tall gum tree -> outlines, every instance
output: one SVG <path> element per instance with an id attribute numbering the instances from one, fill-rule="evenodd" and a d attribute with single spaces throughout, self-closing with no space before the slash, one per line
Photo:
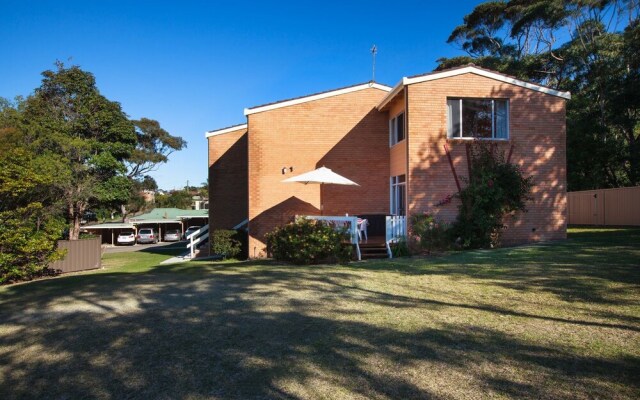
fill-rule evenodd
<path id="1" fill-rule="evenodd" d="M 571 91 L 573 97 L 567 104 L 567 152 L 568 186 L 570 190 L 640 185 L 640 69 L 638 58 L 640 51 L 640 0 L 509 0 L 484 2 L 463 18 L 463 24 L 454 29 L 447 42 L 457 44 L 466 55 L 440 59 L 438 69 L 444 69 L 472 62 L 476 64 L 548 86 Z"/>
<path id="2" fill-rule="evenodd" d="M 127 168 L 127 176 L 131 181 L 131 190 L 129 202 L 126 204 L 121 204 L 120 207 L 123 220 L 126 218 L 128 211 L 134 211 L 140 208 L 140 191 L 143 189 L 150 189 L 144 184 L 153 181 L 152 190 L 158 189 L 155 181 L 147 174 L 157 169 L 160 164 L 167 163 L 171 154 L 176 151 L 179 151 L 187 147 L 187 143 L 181 136 L 173 136 L 169 132 L 162 128 L 159 122 L 155 120 L 147 118 L 140 118 L 142 119 L 132 121 L 135 127 L 137 140 L 136 146 L 131 153 L 125 160 L 125 164 Z"/>
<path id="3" fill-rule="evenodd" d="M 130 182 L 126 177 L 127 168 L 124 160 L 131 155 L 135 148 L 137 139 L 134 125 L 123 111 L 119 103 L 109 100 L 99 92 L 94 76 L 76 66 L 66 67 L 61 63 L 56 63 L 57 69 L 44 71 L 42 83 L 26 101 L 24 106 L 23 123 L 25 135 L 24 140 L 35 152 L 57 154 L 65 167 L 64 179 L 56 179 L 52 184 L 60 195 L 69 225 L 69 239 L 78 240 L 81 219 L 89 207 L 104 204 L 119 204 L 127 201 L 130 191 Z"/>

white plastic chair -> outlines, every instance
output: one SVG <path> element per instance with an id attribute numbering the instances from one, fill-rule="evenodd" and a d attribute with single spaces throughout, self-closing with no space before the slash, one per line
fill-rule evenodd
<path id="1" fill-rule="evenodd" d="M 361 242 L 363 235 L 364 235 L 365 240 L 368 240 L 367 227 L 369 224 L 368 220 L 359 218 L 357 220 L 357 227 L 358 237 Z"/>

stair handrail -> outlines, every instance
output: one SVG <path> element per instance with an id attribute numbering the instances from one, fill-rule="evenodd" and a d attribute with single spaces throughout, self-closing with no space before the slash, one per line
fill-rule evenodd
<path id="1" fill-rule="evenodd" d="M 209 237 L 209 224 L 203 226 L 189 235 L 187 239 L 189 242 L 186 247 L 190 250 L 190 258 L 194 258 L 197 245 L 205 240 Z"/>
<path id="2" fill-rule="evenodd" d="M 396 243 L 401 240 L 406 238 L 407 234 L 407 220 L 406 216 L 396 215 L 386 216 L 386 227 L 385 242 L 389 258 L 394 258 L 390 247 L 391 243 Z"/>

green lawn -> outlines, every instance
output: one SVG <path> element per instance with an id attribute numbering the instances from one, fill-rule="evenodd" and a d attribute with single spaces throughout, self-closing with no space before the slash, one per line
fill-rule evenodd
<path id="1" fill-rule="evenodd" d="M 451 254 L 435 258 L 414 258 L 355 263 L 347 266 L 285 266 L 272 263 L 220 263 L 194 262 L 177 266 L 157 266 L 167 256 L 147 253 L 114 254 L 104 257 L 105 270 L 0 288 L 0 398 L 106 398 L 188 398 L 289 399 L 312 398 L 404 399 L 413 398 L 640 398 L 640 230 L 571 230 L 569 240 L 555 244 Z"/>

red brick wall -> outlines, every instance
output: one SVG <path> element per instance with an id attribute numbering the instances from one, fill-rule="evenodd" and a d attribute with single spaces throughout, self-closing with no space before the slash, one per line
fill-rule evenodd
<path id="1" fill-rule="evenodd" d="M 249 189 L 249 257 L 260 257 L 265 255 L 264 235 L 275 227 L 287 223 L 297 214 L 320 214 L 321 197 L 325 215 L 330 215 L 387 213 L 389 206 L 389 166 L 388 123 L 386 115 L 377 111 L 375 107 L 387 92 L 372 88 L 249 115 L 248 119 Z M 361 185 L 349 186 L 283 183 L 284 179 L 325 166 Z M 294 167 L 293 172 L 282 173 L 282 167 Z"/>
<path id="2" fill-rule="evenodd" d="M 209 221 L 210 229 L 230 229 L 246 219 L 248 215 L 248 180 L 247 137 L 246 128 L 224 134 L 210 137 L 208 138 L 209 154 Z"/>
<path id="3" fill-rule="evenodd" d="M 564 99 L 472 74 L 465 74 L 411 85 L 408 88 L 409 170 L 408 185 L 409 213 L 431 212 L 446 220 L 453 220 L 457 212 L 457 201 L 445 206 L 436 207 L 435 204 L 446 196 L 457 192 L 453 175 L 444 150 L 444 144 L 449 146 L 457 174 L 461 176 L 468 176 L 464 140 L 447 140 L 447 97 L 510 98 L 510 140 L 500 146 L 508 152 L 509 146 L 514 145 L 511 161 L 521 166 L 526 176 L 534 176 L 533 200 L 527 204 L 529 212 L 521 215 L 514 221 L 509 221 L 503 240 L 504 244 L 512 244 L 543 240 L 566 238 L 566 154 L 565 103 Z"/>

